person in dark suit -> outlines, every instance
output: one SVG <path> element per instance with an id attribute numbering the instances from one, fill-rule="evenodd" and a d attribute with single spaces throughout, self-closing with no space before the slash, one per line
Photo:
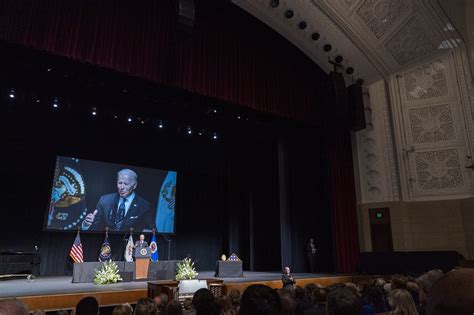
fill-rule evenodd
<path id="1" fill-rule="evenodd" d="M 148 245 L 148 243 L 144 240 L 145 238 L 144 234 L 142 234 L 139 236 L 139 240 L 137 241 L 136 242 L 134 247 L 147 247 Z"/>
<path id="2" fill-rule="evenodd" d="M 294 284 L 296 284 L 296 281 L 295 281 L 290 273 L 290 269 L 289 267 L 285 267 L 282 276 L 283 289 L 289 290 L 293 290 L 294 288 Z"/>
<path id="3" fill-rule="evenodd" d="M 308 268 L 311 273 L 314 273 L 316 270 L 316 247 L 314 243 L 314 239 L 312 238 L 310 238 L 308 243 L 306 246 L 306 252 Z"/>
<path id="4" fill-rule="evenodd" d="M 88 214 L 82 224 L 82 230 L 88 230 L 99 231 L 103 230 L 107 227 L 113 231 L 126 231 L 132 228 L 137 231 L 151 231 L 154 221 L 151 209 L 151 204 L 147 201 L 136 194 L 135 190 L 137 186 L 137 174 L 133 171 L 129 169 L 124 169 L 118 172 L 117 181 L 117 193 L 106 194 L 101 197 L 94 212 Z"/>

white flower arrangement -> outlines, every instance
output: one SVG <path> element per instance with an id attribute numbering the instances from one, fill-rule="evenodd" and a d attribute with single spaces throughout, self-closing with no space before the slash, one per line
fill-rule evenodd
<path id="1" fill-rule="evenodd" d="M 95 272 L 94 283 L 97 285 L 102 284 L 106 284 L 115 283 L 123 280 L 120 275 L 118 267 L 116 263 L 112 261 L 108 261 L 103 264 L 101 269 L 99 270 L 96 269 Z"/>
<path id="2" fill-rule="evenodd" d="M 192 262 L 190 258 L 186 258 L 179 262 L 178 261 L 177 268 L 176 280 L 180 281 L 181 280 L 190 280 L 195 279 L 198 277 L 198 273 L 195 269 L 194 266 L 194 262 Z"/>

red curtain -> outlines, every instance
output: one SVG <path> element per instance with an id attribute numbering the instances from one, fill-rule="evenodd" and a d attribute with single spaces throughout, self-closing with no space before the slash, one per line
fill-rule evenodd
<path id="1" fill-rule="evenodd" d="M 354 176 L 352 155 L 350 131 L 338 129 L 330 129 L 326 132 L 331 135 L 326 137 L 325 149 L 329 163 L 329 183 L 331 196 L 333 227 L 333 235 L 336 260 L 336 270 L 339 272 L 353 272 L 357 271 L 359 251 L 357 216 L 355 189 L 355 180 Z"/>
<path id="2" fill-rule="evenodd" d="M 127 0 L 103 0 L 99 1 L 85 0 L 1 0 L 0 5 L 0 39 L 28 46 L 80 61 L 91 63 L 170 86 L 177 87 L 262 111 L 314 124 L 318 123 L 319 96 L 321 92 L 320 82 L 327 77 L 321 69 L 287 41 L 239 8 L 221 0 L 196 0 L 196 22 L 192 36 L 184 39 L 177 35 L 177 25 L 176 0 L 145 0 L 132 2 Z"/>

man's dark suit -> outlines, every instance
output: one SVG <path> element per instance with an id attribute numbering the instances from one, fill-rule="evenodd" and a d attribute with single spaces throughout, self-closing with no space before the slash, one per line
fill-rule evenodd
<path id="1" fill-rule="evenodd" d="M 291 275 L 283 274 L 282 273 L 282 277 L 283 289 L 292 290 L 294 289 L 294 285 L 296 282 L 292 277 Z"/>
<path id="2" fill-rule="evenodd" d="M 136 247 L 141 247 L 139 246 L 143 247 L 147 247 L 148 245 L 149 244 L 145 241 L 144 240 L 142 245 L 140 245 L 140 241 L 136 241 L 135 246 Z"/>
<path id="3" fill-rule="evenodd" d="M 151 208 L 151 204 L 136 194 L 122 222 L 120 229 L 122 231 L 128 231 L 132 226 L 135 232 L 139 232 L 145 230 L 151 230 L 154 225 L 154 220 Z M 119 205 L 120 197 L 118 193 L 113 193 L 111 194 L 103 195 L 99 201 L 96 208 L 98 211 L 95 219 L 90 229 L 91 230 L 104 230 L 107 226 L 112 232 L 117 230 L 113 219 Z"/>

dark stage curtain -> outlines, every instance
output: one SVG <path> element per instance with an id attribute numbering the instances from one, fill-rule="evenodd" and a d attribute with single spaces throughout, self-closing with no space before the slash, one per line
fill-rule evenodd
<path id="1" fill-rule="evenodd" d="M 357 270 L 359 250 L 355 188 L 355 184 L 352 155 L 350 132 L 347 130 L 332 129 L 327 131 L 331 136 L 326 138 L 325 144 L 329 166 L 328 172 L 332 213 L 333 229 L 333 237 L 334 245 L 336 270 L 339 272 L 353 272 Z"/>
<path id="2" fill-rule="evenodd" d="M 287 41 L 251 16 L 228 1 L 214 0 L 196 0 L 196 23 L 192 35 L 187 38 L 178 37 L 176 5 L 176 0 L 146 0 L 138 2 L 123 0 L 109 0 L 99 1 L 77 0 L 66 1 L 58 0 L 2 0 L 0 4 L 0 39 L 46 51 L 80 61 L 94 64 L 167 85 L 177 87 L 252 108 L 257 110 L 312 123 L 317 122 L 319 82 L 326 77 L 321 69 Z"/>

